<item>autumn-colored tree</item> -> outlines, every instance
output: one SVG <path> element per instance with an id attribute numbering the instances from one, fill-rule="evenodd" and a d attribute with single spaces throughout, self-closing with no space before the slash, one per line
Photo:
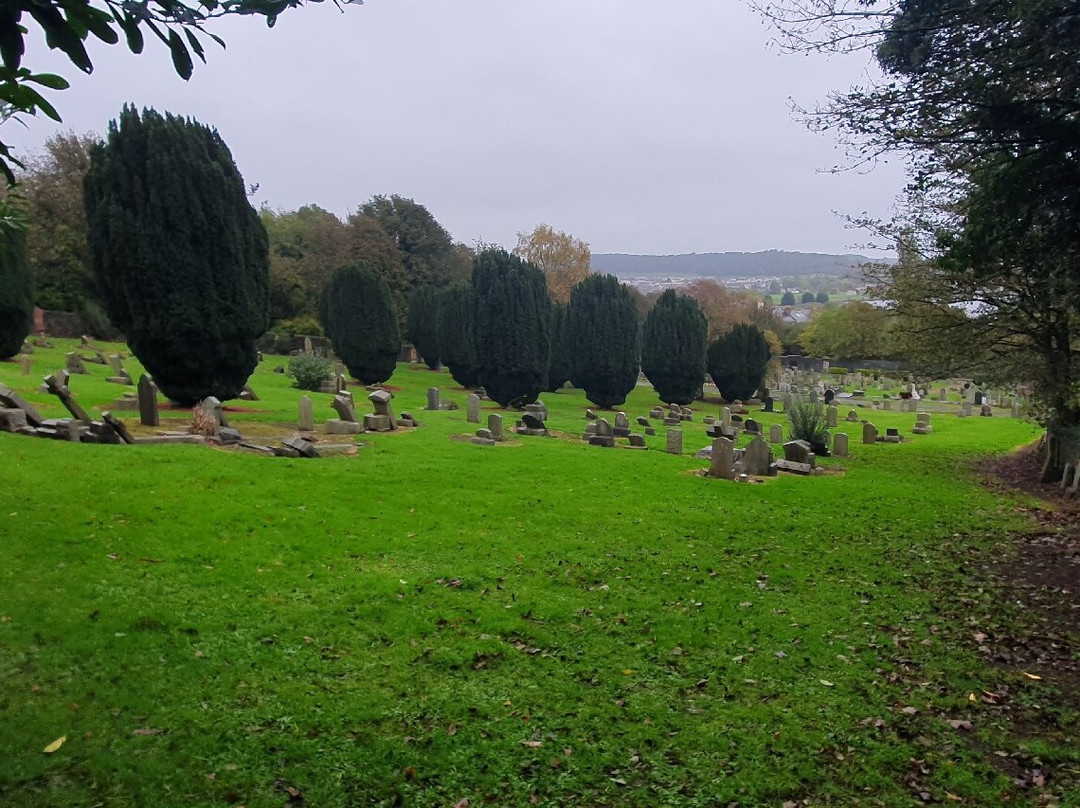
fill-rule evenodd
<path id="1" fill-rule="evenodd" d="M 743 290 L 731 290 L 714 280 L 705 278 L 693 280 L 683 289 L 684 293 L 697 301 L 708 322 L 708 335 L 710 343 L 727 333 L 734 326 L 741 323 L 753 324 L 763 331 L 772 330 L 778 332 L 781 327 L 771 308 L 760 295 Z"/>
<path id="2" fill-rule="evenodd" d="M 19 194 L 25 201 L 25 210 L 29 225 L 26 234 L 26 251 L 35 280 L 35 304 L 44 309 L 67 311 L 81 311 L 91 302 L 97 303 L 99 299 L 88 255 L 86 218 L 83 202 L 83 182 L 90 165 L 90 149 L 101 140 L 93 134 L 79 135 L 68 132 L 48 138 L 42 152 L 32 155 L 25 161 L 26 169 L 19 174 Z"/>
<path id="3" fill-rule="evenodd" d="M 889 322 L 892 316 L 889 311 L 861 301 L 854 301 L 845 305 L 819 310 L 799 337 L 799 343 L 809 355 L 834 359 L 883 358 L 889 353 Z"/>
<path id="4" fill-rule="evenodd" d="M 590 274 L 591 251 L 587 243 L 564 232 L 556 230 L 546 223 L 540 223 L 529 233 L 519 232 L 515 254 L 542 270 L 545 277 L 550 297 L 556 302 L 569 303 L 571 289 Z"/>

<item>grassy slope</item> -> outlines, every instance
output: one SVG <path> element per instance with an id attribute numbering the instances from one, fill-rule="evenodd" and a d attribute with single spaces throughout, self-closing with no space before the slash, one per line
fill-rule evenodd
<path id="1" fill-rule="evenodd" d="M 296 788 L 310 805 L 498 803 L 661 805 L 775 805 L 794 798 L 841 805 L 872 796 L 888 806 L 912 803 L 912 759 L 924 762 L 918 785 L 940 800 L 951 793 L 979 805 L 1011 804 L 1010 781 L 987 765 L 977 746 L 1005 743 L 967 697 L 995 684 L 968 645 L 939 621 L 946 600 L 992 596 L 963 586 L 959 547 L 1020 524 L 1009 505 L 975 486 L 966 467 L 973 454 L 1004 451 L 1034 437 L 1032 425 L 1005 419 L 937 417 L 934 433 L 901 446 L 861 446 L 859 424 L 840 424 L 853 435 L 853 458 L 826 462 L 847 473 L 742 485 L 692 476 L 704 462 L 662 453 L 663 428 L 647 453 L 582 446 L 584 400 L 576 390 L 545 396 L 559 439 L 526 438 L 489 449 L 451 439 L 476 427 L 465 423 L 464 396 L 447 376 L 400 367 L 395 405 L 421 419 L 421 430 L 363 437 L 359 455 L 310 461 L 273 459 L 196 447 L 79 446 L 0 434 L 0 797 L 10 805 L 282 804 Z M 252 383 L 264 400 L 230 417 L 245 433 L 277 432 L 294 419 L 297 396 L 267 358 Z M 103 406 L 123 388 L 104 383 L 105 367 L 71 383 L 84 405 Z M 462 410 L 423 413 L 424 389 L 438 383 Z M 979 744 L 959 743 L 946 718 L 975 718 Z M 0 379 L 42 402 L 15 365 L 0 365 Z M 651 391 L 639 388 L 626 406 L 632 417 L 653 406 Z M 685 429 L 687 453 L 707 443 L 699 418 Z M 912 414 L 874 413 L 878 427 L 912 425 Z M 58 350 L 38 353 L 34 377 L 62 361 Z M 314 395 L 319 420 L 332 415 L 327 396 Z M 62 734 L 68 741 L 52 756 L 40 749 Z"/>

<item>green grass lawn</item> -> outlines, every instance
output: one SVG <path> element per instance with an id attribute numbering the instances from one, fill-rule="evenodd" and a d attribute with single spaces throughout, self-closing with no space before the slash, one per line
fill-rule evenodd
<path id="1" fill-rule="evenodd" d="M 834 473 L 749 484 L 703 479 L 691 452 L 708 444 L 699 412 L 684 430 L 686 456 L 666 455 L 662 426 L 646 452 L 590 447 L 581 442 L 586 403 L 580 390 L 545 395 L 556 438 L 516 438 L 492 448 L 457 440 L 480 425 L 466 423 L 465 396 L 448 375 L 398 366 L 394 409 L 413 412 L 420 429 L 360 437 L 357 455 L 295 461 L 196 446 L 100 446 L 0 436 L 0 801 L 12 806 L 171 805 L 629 805 L 652 806 L 911 805 L 921 801 L 986 806 L 1022 805 L 1028 798 L 989 754 L 1036 746 L 1043 759 L 1080 768 L 1078 749 L 1063 739 L 1076 716 L 1055 705 L 1054 684 L 987 667 L 978 656 L 966 616 L 1003 610 L 994 589 L 971 577 L 972 560 L 993 550 L 1007 532 L 1030 527 L 1014 502 L 989 493 L 973 478 L 972 459 L 1030 442 L 1038 431 L 1021 420 L 935 416 L 933 435 L 910 437 L 914 413 L 874 412 L 877 427 L 901 426 L 909 443 L 862 446 L 860 423 L 839 425 L 852 435 L 852 458 L 823 461 Z M 262 399 L 228 415 L 246 435 L 289 434 L 300 395 L 267 357 L 250 382 Z M 55 350 L 37 350 L 33 375 L 0 363 L 0 378 L 56 418 L 66 414 L 35 386 L 71 346 L 57 339 Z M 980 694 L 1003 691 L 1046 718 L 1038 737 L 1019 737 Z M 125 388 L 104 382 L 108 367 L 93 366 L 70 386 L 84 406 L 101 410 Z M 423 412 L 429 385 L 461 405 L 458 411 Z M 632 420 L 657 402 L 644 386 L 625 405 Z M 319 422 L 333 416 L 328 395 L 312 394 Z M 167 410 L 165 428 L 186 424 L 189 413 Z M 359 388 L 357 412 L 371 411 Z M 948 721 L 971 721 L 968 733 Z"/>

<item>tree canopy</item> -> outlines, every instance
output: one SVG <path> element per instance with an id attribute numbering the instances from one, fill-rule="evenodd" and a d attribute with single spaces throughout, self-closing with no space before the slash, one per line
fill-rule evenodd
<path id="1" fill-rule="evenodd" d="M 324 292 L 325 299 L 322 308 L 324 330 L 331 340 L 335 351 L 354 378 L 365 384 L 378 384 L 388 380 L 395 370 L 401 346 L 398 327 L 387 283 L 378 270 L 369 265 L 357 264 L 339 268 L 332 276 Z"/>
<path id="2" fill-rule="evenodd" d="M 593 274 L 575 286 L 571 294 L 569 310 L 568 341 L 573 351 L 571 380 L 575 386 L 583 389 L 588 400 L 605 409 L 622 404 L 636 384 L 640 370 L 639 351 L 639 321 L 636 301 L 630 287 L 619 282 L 615 276 Z"/>
<path id="3" fill-rule="evenodd" d="M 85 185 L 89 253 L 99 289 L 112 322 L 125 333 L 129 346 L 167 397 L 185 406 L 211 395 L 223 400 L 237 396 L 257 363 L 255 341 L 268 327 L 268 248 L 265 230 L 246 197 L 246 188 L 225 143 L 215 131 L 192 120 L 146 109 L 140 114 L 129 105 L 110 126 L 105 144 L 94 147 Z"/>
<path id="4" fill-rule="evenodd" d="M 26 223 L 23 215 L 12 198 L 0 198 L 0 360 L 17 355 L 32 326 L 33 292 L 32 276 L 28 263 L 26 245 Z"/>
<path id="5" fill-rule="evenodd" d="M 439 288 L 429 285 L 424 285 L 416 288 L 410 297 L 407 320 L 407 337 L 428 367 L 432 369 L 438 368 L 440 364 L 440 354 L 438 320 Z"/>
<path id="6" fill-rule="evenodd" d="M 727 334 L 709 345 L 707 356 L 707 366 L 714 383 L 726 401 L 745 400 L 754 395 L 764 379 L 770 354 L 768 343 L 763 333 L 755 326 L 748 324 L 738 324 Z"/>
<path id="7" fill-rule="evenodd" d="M 519 232 L 517 244 L 514 253 L 536 266 L 544 273 L 550 295 L 553 300 L 568 304 L 572 288 L 587 277 L 590 271 L 591 250 L 587 243 L 564 232 L 556 230 L 546 223 L 540 223 L 530 232 Z"/>

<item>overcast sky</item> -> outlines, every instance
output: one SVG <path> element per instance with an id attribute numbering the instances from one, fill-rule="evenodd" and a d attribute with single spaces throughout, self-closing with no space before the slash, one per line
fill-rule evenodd
<path id="1" fill-rule="evenodd" d="M 457 240 L 515 245 L 515 234 L 544 221 L 590 243 L 594 252 L 662 254 L 780 249 L 835 253 L 861 251 L 866 235 L 846 228 L 838 214 L 886 216 L 904 181 L 898 165 L 882 165 L 867 173 L 822 173 L 846 158 L 831 136 L 810 133 L 790 112 L 791 100 L 807 105 L 867 78 L 868 55 L 834 58 L 782 55 L 769 45 L 770 32 L 742 0 L 371 0 L 339 11 L 329 2 L 284 13 L 272 30 L 259 18 L 220 19 L 210 28 L 228 42 L 226 51 L 205 38 L 207 57 L 187 83 L 173 73 L 168 51 L 148 35 L 145 53 L 134 57 L 124 47 L 92 42 L 93 75 L 85 76 L 39 42 L 31 42 L 23 64 L 35 71 L 57 71 L 73 82 L 71 89 L 48 95 L 65 120 L 61 126 L 42 118 L 4 125 L 3 139 L 21 151 L 36 150 L 57 131 L 102 132 L 126 101 L 193 117 L 220 130 L 247 183 L 260 185 L 254 203 L 289 210 L 311 202 L 344 216 L 375 194 L 402 194 L 423 203 Z"/>

